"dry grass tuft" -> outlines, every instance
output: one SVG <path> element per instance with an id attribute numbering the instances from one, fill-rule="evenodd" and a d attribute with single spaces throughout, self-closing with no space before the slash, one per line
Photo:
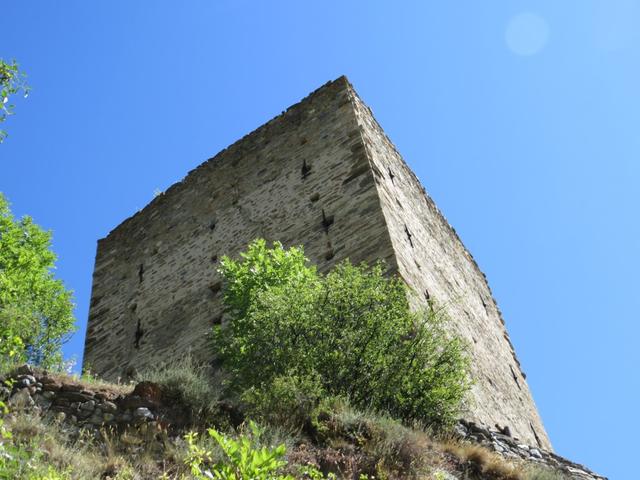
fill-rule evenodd
<path id="1" fill-rule="evenodd" d="M 108 429 L 100 431 L 91 431 L 22 412 L 13 412 L 5 418 L 5 426 L 11 434 L 11 443 L 36 456 L 36 462 L 54 467 L 57 471 L 65 472 L 64 478 L 70 480 L 100 479 L 127 480 L 190 478 L 182 476 L 188 472 L 184 463 L 187 454 L 185 445 L 180 442 L 168 445 L 142 429 L 131 428 L 124 432 Z M 136 439 L 133 443 L 126 440 Z"/>
<path id="2" fill-rule="evenodd" d="M 73 375 L 72 377 L 78 384 L 83 386 L 89 390 L 102 392 L 107 394 L 112 393 L 116 395 L 126 395 L 132 392 L 134 388 L 134 383 L 113 383 L 102 379 L 94 375 L 89 372 L 85 372 L 82 376 Z M 49 374 L 52 376 L 68 384 L 69 377 L 64 374 Z"/>
<path id="3" fill-rule="evenodd" d="M 460 461 L 461 467 L 476 475 L 483 475 L 492 480 L 526 480 L 526 477 L 520 465 L 506 460 L 506 459 L 482 446 L 468 443 L 445 442 L 442 446 L 444 451 L 453 455 Z"/>
<path id="4" fill-rule="evenodd" d="M 440 464 L 441 456 L 436 450 L 429 434 L 421 428 L 411 428 L 388 416 L 371 411 L 364 411 L 352 408 L 347 401 L 334 399 L 327 402 L 322 413 L 317 414 L 316 425 L 320 437 L 319 444 L 356 458 L 361 472 L 380 478 L 420 478 L 431 466 Z"/>
<path id="5" fill-rule="evenodd" d="M 221 384 L 222 380 L 221 374 L 214 374 L 211 368 L 207 365 L 196 361 L 188 352 L 183 357 L 159 366 L 139 372 L 138 379 L 159 384 L 164 388 L 164 394 L 172 401 L 186 408 L 186 413 L 190 417 L 188 423 L 210 421 L 218 411 L 222 388 Z"/>

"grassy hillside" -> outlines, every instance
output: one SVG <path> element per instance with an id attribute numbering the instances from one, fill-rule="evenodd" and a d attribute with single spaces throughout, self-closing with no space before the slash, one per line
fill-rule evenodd
<path id="1" fill-rule="evenodd" d="M 343 478 L 506 479 L 537 480 L 566 478 L 561 475 L 520 460 L 509 461 L 481 446 L 457 440 L 453 436 L 435 435 L 417 425 L 407 426 L 386 416 L 355 409 L 345 399 L 328 398 L 314 406 L 305 404 L 304 398 L 298 398 L 299 409 L 286 415 L 278 408 L 265 412 L 253 423 L 241 406 L 222 399 L 206 369 L 193 364 L 188 360 L 142 375 L 141 379 L 154 381 L 136 386 L 103 383 L 91 378 L 79 378 L 22 368 L 4 373 L 2 394 L 10 410 L 3 415 L 3 437 L 0 449 L 0 479 L 184 479 L 217 478 Z M 141 404 L 149 405 L 150 415 L 116 423 L 121 408 L 144 409 Z M 89 402 L 117 405 L 101 424 L 94 421 L 98 407 Z M 241 462 L 234 457 L 234 450 L 243 451 L 249 469 L 235 477 Z M 97 400 L 67 403 L 66 398 L 78 398 L 82 395 L 94 395 Z"/>

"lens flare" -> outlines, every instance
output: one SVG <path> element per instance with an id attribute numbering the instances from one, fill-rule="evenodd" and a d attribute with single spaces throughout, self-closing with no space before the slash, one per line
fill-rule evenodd
<path id="1" fill-rule="evenodd" d="M 545 19 L 537 14 L 526 12 L 517 15 L 510 19 L 505 32 L 505 38 L 508 48 L 517 55 L 526 56 L 534 55 L 542 50 L 549 40 L 549 28 Z"/>

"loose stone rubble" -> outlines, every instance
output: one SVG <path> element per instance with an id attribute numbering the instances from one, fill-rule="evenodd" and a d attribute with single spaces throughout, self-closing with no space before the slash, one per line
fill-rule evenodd
<path id="1" fill-rule="evenodd" d="M 606 480 L 606 478 L 595 473 L 583 466 L 572 462 L 552 452 L 540 448 L 532 447 L 521 442 L 508 434 L 509 428 L 503 428 L 499 431 L 490 429 L 472 422 L 462 420 L 455 426 L 458 437 L 463 440 L 479 444 L 507 458 L 523 460 L 536 463 L 564 473 L 570 478 L 578 480 Z"/>

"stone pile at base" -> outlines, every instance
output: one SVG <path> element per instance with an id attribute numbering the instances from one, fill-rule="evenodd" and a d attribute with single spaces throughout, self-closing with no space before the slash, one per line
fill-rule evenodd
<path id="1" fill-rule="evenodd" d="M 508 434 L 508 430 L 496 431 L 462 419 L 455 428 L 457 435 L 461 440 L 479 444 L 507 458 L 514 459 L 519 459 L 539 464 L 561 472 L 573 479 L 582 480 L 607 480 L 606 478 L 591 471 L 582 465 L 570 461 L 552 452 L 539 448 L 526 445 Z"/>

